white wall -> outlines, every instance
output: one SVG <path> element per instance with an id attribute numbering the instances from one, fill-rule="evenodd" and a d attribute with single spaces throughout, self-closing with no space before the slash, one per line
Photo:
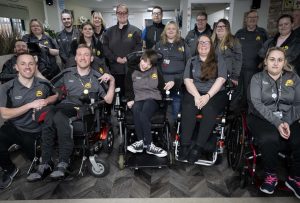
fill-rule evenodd
<path id="1" fill-rule="evenodd" d="M 209 15 L 208 16 L 208 23 L 211 27 L 212 29 L 215 21 L 216 23 L 219 19 L 224 18 L 225 18 L 225 11 L 223 10 L 219 10 L 221 11 L 218 11 Z"/>
<path id="2" fill-rule="evenodd" d="M 86 17 L 86 18 L 90 19 L 91 15 L 91 9 L 89 8 L 84 7 L 76 5 L 77 4 L 73 4 L 66 0 L 65 1 L 65 9 L 73 10 L 74 16 L 74 24 L 76 25 L 80 24 L 79 21 L 79 17 L 82 16 Z"/>

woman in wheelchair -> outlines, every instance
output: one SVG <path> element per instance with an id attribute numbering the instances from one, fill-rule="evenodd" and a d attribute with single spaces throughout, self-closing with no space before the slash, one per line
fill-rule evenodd
<path id="1" fill-rule="evenodd" d="M 161 148 L 154 145 L 152 141 L 151 126 L 151 119 L 154 114 L 159 108 L 159 101 L 162 100 L 162 97 L 165 85 L 163 77 L 159 70 L 157 66 L 158 56 L 155 50 L 146 50 L 138 61 L 134 61 L 128 64 L 128 72 L 126 78 L 125 95 L 128 101 L 127 104 L 128 108 L 132 109 L 133 115 L 133 119 L 137 136 L 137 141 L 127 147 L 127 150 L 133 153 L 143 152 L 144 148 L 146 148 L 146 154 L 152 154 L 159 157 L 163 157 L 167 156 L 167 152 Z"/>
<path id="2" fill-rule="evenodd" d="M 211 133 L 216 122 L 216 117 L 225 107 L 227 103 L 227 96 L 224 90 L 224 86 L 227 76 L 227 70 L 224 64 L 223 58 L 215 58 L 217 57 L 210 37 L 203 35 L 198 40 L 198 46 L 197 48 L 199 55 L 195 56 L 188 60 L 184 74 L 184 81 L 187 91 L 184 95 L 182 105 L 182 129 L 180 139 L 180 149 L 178 159 L 181 160 L 188 160 L 188 162 L 193 163 L 198 160 Z M 196 140 L 192 139 L 196 123 L 196 115 L 201 109 L 202 117 Z"/>
<path id="3" fill-rule="evenodd" d="M 254 75 L 251 81 L 250 86 L 249 114 L 248 125 L 251 132 L 258 142 L 258 146 L 261 150 L 263 166 L 265 174 L 265 178 L 260 188 L 261 191 L 268 194 L 273 194 L 275 188 L 278 182 L 276 171 L 279 148 L 287 147 L 291 153 L 292 157 L 292 169 L 290 174 L 285 183 L 295 194 L 300 199 L 300 126 L 299 122 L 300 114 L 300 80 L 297 74 L 293 72 L 288 64 L 284 49 L 278 47 L 274 47 L 269 49 L 264 60 L 265 70 Z"/>

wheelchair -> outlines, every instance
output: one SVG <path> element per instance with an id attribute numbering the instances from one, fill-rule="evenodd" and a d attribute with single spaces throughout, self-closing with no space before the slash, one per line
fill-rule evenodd
<path id="1" fill-rule="evenodd" d="M 259 165 L 261 154 L 258 148 L 256 141 L 252 135 L 248 127 L 247 122 L 247 117 L 246 112 L 242 112 L 235 116 L 235 117 L 229 125 L 226 137 L 227 157 L 228 165 L 235 171 L 239 173 L 240 179 L 240 187 L 244 188 L 250 183 L 255 186 L 259 187 L 263 181 L 260 174 Z M 280 150 L 278 155 L 281 160 L 279 160 L 289 167 L 290 164 L 289 159 L 290 161 L 289 150 Z M 285 186 L 284 181 L 279 179 L 279 183 L 277 187 L 279 190 L 288 191 L 290 190 Z"/>
<path id="2" fill-rule="evenodd" d="M 117 113 L 117 119 L 119 127 L 120 140 L 118 161 L 118 165 L 121 170 L 127 167 L 135 169 L 144 168 L 153 168 L 151 167 L 160 168 L 170 166 L 173 162 L 172 147 L 170 135 L 170 127 L 166 115 L 167 108 L 167 104 L 171 99 L 167 98 L 161 103 L 159 111 L 155 113 L 151 120 L 151 129 L 153 137 L 153 141 L 159 146 L 166 150 L 168 154 L 166 157 L 161 158 L 145 153 L 146 152 L 135 154 L 127 151 L 127 146 L 134 142 L 136 138 L 132 112 L 127 108 L 126 100 L 121 100 L 120 95 L 120 88 L 116 88 L 115 94 L 116 98 L 114 108 Z"/>
<path id="3" fill-rule="evenodd" d="M 207 156 L 201 156 L 201 159 L 197 160 L 194 164 L 198 165 L 211 166 L 220 163 L 222 160 L 222 154 L 224 153 L 225 147 L 226 130 L 228 117 L 229 108 L 229 104 L 232 98 L 233 91 L 233 87 L 232 83 L 228 82 L 228 80 L 225 86 L 226 86 L 225 90 L 228 97 L 228 102 L 225 107 L 225 110 L 215 117 L 217 121 L 205 146 L 204 153 Z M 175 153 L 175 160 L 181 162 L 189 162 L 186 160 L 178 160 L 178 156 L 180 148 L 181 120 L 181 114 L 178 114 L 176 125 L 176 129 L 175 140 L 173 144 Z M 196 126 L 192 138 L 193 140 L 197 136 L 197 132 L 198 132 L 201 120 L 203 116 L 200 111 L 196 116 Z"/>
<path id="4" fill-rule="evenodd" d="M 99 155 L 100 152 L 110 153 L 113 149 L 114 137 L 113 128 L 109 118 L 107 109 L 110 109 L 105 104 L 104 100 L 96 101 L 85 94 L 83 100 L 82 98 L 83 104 L 81 107 L 76 109 L 77 111 L 77 116 L 70 118 L 70 124 L 72 131 L 71 135 L 74 141 L 73 153 L 71 157 L 71 163 L 73 163 L 75 157 L 81 157 L 81 161 L 77 175 L 83 176 L 86 168 L 90 174 L 95 177 L 103 177 L 108 174 L 110 169 L 109 164 L 106 159 L 101 158 Z M 26 174 L 30 174 L 34 167 L 36 167 L 40 161 L 41 147 L 40 145 L 41 139 L 37 139 L 35 143 L 35 156 Z M 44 116 L 40 115 L 38 122 L 43 122 Z"/>

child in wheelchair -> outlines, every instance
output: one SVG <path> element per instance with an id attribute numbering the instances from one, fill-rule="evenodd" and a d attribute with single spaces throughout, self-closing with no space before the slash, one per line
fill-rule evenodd
<path id="1" fill-rule="evenodd" d="M 178 160 L 186 160 L 191 163 L 196 162 L 200 157 L 210 136 L 216 122 L 216 117 L 225 107 L 228 100 L 224 86 L 227 76 L 227 70 L 221 57 L 216 59 L 215 51 L 210 37 L 204 35 L 199 38 L 198 43 L 198 51 L 199 55 L 195 56 L 188 60 L 184 74 L 184 82 L 187 90 L 183 97 L 181 119 L 183 121 L 181 125 L 180 148 L 178 158 Z M 196 116 L 201 109 L 202 117 L 195 141 L 192 139 L 196 124 Z"/>
<path id="2" fill-rule="evenodd" d="M 137 137 L 137 141 L 127 147 L 127 150 L 133 153 L 140 153 L 144 151 L 144 147 L 146 149 L 146 153 L 154 155 L 158 157 L 163 157 L 167 156 L 167 152 L 163 149 L 154 145 L 152 141 L 151 124 L 151 119 L 154 114 L 159 110 L 159 103 L 162 99 L 164 90 L 169 90 L 165 85 L 163 77 L 160 71 L 157 66 L 158 58 L 157 53 L 153 50 L 147 50 L 141 54 L 141 57 L 138 57 L 134 60 L 129 60 L 128 65 L 128 72 L 126 76 L 126 80 L 125 95 L 128 101 L 127 104 L 128 108 L 132 110 L 135 129 Z"/>
<path id="3" fill-rule="evenodd" d="M 292 71 L 291 67 L 288 65 L 284 49 L 277 47 L 269 48 L 264 61 L 265 69 L 261 72 L 254 75 L 251 81 L 250 86 L 249 109 L 248 125 L 251 132 L 258 142 L 258 146 L 261 151 L 262 160 L 265 176 L 264 181 L 260 187 L 261 191 L 267 194 L 273 194 L 278 181 L 277 174 L 278 153 L 281 145 L 286 145 L 291 153 L 292 163 L 290 174 L 285 183 L 286 186 L 292 190 L 297 198 L 300 198 L 300 126 L 299 122 L 300 116 L 300 80 L 298 75 Z"/>

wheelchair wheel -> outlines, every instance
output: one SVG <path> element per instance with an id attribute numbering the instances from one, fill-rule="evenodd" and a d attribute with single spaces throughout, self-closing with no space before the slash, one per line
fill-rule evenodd
<path id="1" fill-rule="evenodd" d="M 113 150 L 114 138 L 113 128 L 111 126 L 109 130 L 108 130 L 106 139 L 103 142 L 103 151 L 106 153 L 110 154 L 112 151 Z"/>
<path id="2" fill-rule="evenodd" d="M 91 175 L 98 178 L 106 176 L 109 172 L 110 168 L 109 170 L 109 164 L 104 160 L 96 156 L 95 155 L 95 160 L 98 167 L 99 167 L 98 169 L 94 168 L 94 167 L 89 160 L 88 164 L 89 162 L 88 166 L 88 170 Z"/>
<path id="3" fill-rule="evenodd" d="M 234 119 L 230 126 L 228 130 L 227 137 L 227 158 L 229 166 L 231 166 L 234 171 L 238 170 L 241 166 L 241 163 L 244 152 L 245 142 L 245 131 L 243 127 L 243 120 L 241 115 L 240 115 Z"/>

